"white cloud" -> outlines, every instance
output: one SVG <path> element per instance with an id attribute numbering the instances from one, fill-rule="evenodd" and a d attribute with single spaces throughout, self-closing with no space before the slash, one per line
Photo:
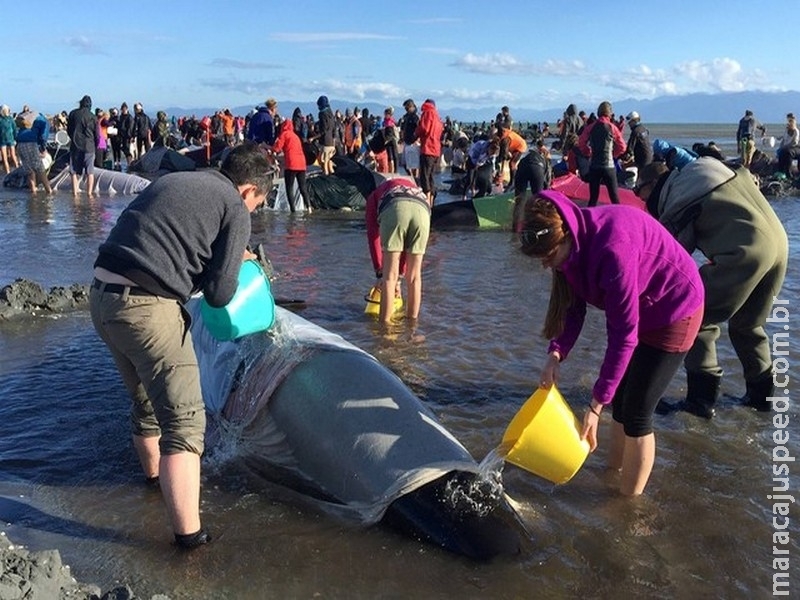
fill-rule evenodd
<path id="1" fill-rule="evenodd" d="M 249 62 L 225 58 L 216 58 L 210 61 L 209 65 L 215 67 L 239 69 L 280 69 L 284 68 L 283 66 L 274 64 L 255 62 Z"/>
<path id="2" fill-rule="evenodd" d="M 295 99 L 300 99 L 304 97 L 315 98 L 321 93 L 332 97 L 349 98 L 356 100 L 395 101 L 400 97 L 407 97 L 410 93 L 403 88 L 394 84 L 379 82 L 357 82 L 338 80 L 314 80 L 292 81 L 280 78 L 262 80 L 258 81 L 226 77 L 221 79 L 211 78 L 202 79 L 198 81 L 202 86 L 227 93 L 237 93 L 245 96 L 258 98 L 267 95 Z"/>
<path id="3" fill-rule="evenodd" d="M 461 88 L 459 89 L 452 89 L 445 91 L 441 90 L 435 93 L 427 93 L 423 95 L 429 96 L 439 101 L 446 101 L 450 103 L 462 103 L 470 105 L 481 105 L 489 103 L 513 103 L 518 99 L 518 95 L 511 92 L 496 89 L 482 90 L 477 90 Z"/>
<path id="4" fill-rule="evenodd" d="M 599 75 L 594 79 L 600 85 L 641 98 L 651 98 L 663 95 L 673 95 L 703 92 L 735 92 L 750 89 L 764 89 L 769 84 L 766 75 L 760 71 L 746 72 L 738 61 L 728 58 L 717 58 L 710 60 L 694 60 L 682 62 L 667 68 L 654 69 L 646 65 L 640 65 L 616 74 L 612 73 Z"/>
<path id="5" fill-rule="evenodd" d="M 749 87 L 749 78 L 744 72 L 738 61 L 728 58 L 717 58 L 710 61 L 701 61 L 697 60 L 684 62 L 675 66 L 674 70 L 677 76 L 687 79 L 690 83 L 705 89 L 716 91 L 729 92 L 741 91 Z"/>
<path id="6" fill-rule="evenodd" d="M 449 55 L 456 55 L 461 53 L 458 50 L 449 48 L 433 47 L 422 47 L 418 49 L 423 52 L 434 54 Z"/>
<path id="7" fill-rule="evenodd" d="M 76 50 L 79 54 L 94 55 L 106 55 L 105 51 L 97 46 L 95 42 L 90 39 L 86 36 L 80 36 L 66 37 L 63 41 L 66 45 Z"/>
<path id="8" fill-rule="evenodd" d="M 320 32 L 316 33 L 282 32 L 278 32 L 268 35 L 271 40 L 290 43 L 322 43 L 348 41 L 381 40 L 392 40 L 403 39 L 399 36 L 379 34 L 348 32 Z"/>
<path id="9" fill-rule="evenodd" d="M 509 53 L 489 53 L 481 55 L 469 53 L 456 60 L 450 65 L 470 72 L 490 75 L 535 76 L 577 77 L 585 74 L 586 68 L 583 62 L 576 60 L 567 61 L 549 59 L 541 63 L 532 63 L 521 60 Z"/>
<path id="10" fill-rule="evenodd" d="M 510 54 L 504 53 L 496 53 L 480 55 L 469 53 L 453 62 L 451 65 L 472 72 L 477 73 L 498 75 L 532 73 L 536 70 L 533 65 L 523 63 Z"/>
<path id="11" fill-rule="evenodd" d="M 361 100 L 366 98 L 395 99 L 409 93 L 401 87 L 395 84 L 378 82 L 357 82 L 333 80 L 326 81 L 312 81 L 302 86 L 306 92 L 316 92 L 322 90 L 326 95 L 347 98 L 352 98 Z"/>

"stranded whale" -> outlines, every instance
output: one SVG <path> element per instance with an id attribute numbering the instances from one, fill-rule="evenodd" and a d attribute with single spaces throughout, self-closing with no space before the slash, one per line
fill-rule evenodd
<path id="1" fill-rule="evenodd" d="M 395 374 L 370 355 L 337 335 L 277 306 L 275 324 L 269 332 L 255 333 L 227 343 L 216 340 L 203 325 L 198 301 L 192 300 L 188 305 L 193 318 L 192 334 L 200 368 L 202 387 L 212 430 L 208 436 L 210 446 L 227 445 L 227 452 L 241 460 L 258 476 L 300 493 L 334 513 L 364 525 L 382 522 L 417 538 L 477 560 L 518 553 L 525 533 L 522 523 L 499 484 L 479 479 L 477 463 L 465 448 Z"/>

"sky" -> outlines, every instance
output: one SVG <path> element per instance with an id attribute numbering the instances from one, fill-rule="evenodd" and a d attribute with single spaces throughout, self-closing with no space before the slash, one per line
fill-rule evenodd
<path id="1" fill-rule="evenodd" d="M 406 98 L 433 98 L 441 111 L 449 108 L 518 107 L 545 109 L 573 104 L 592 106 L 603 100 L 643 99 L 700 92 L 800 90 L 795 49 L 784 48 L 787 21 L 796 35 L 798 0 L 728 1 L 608 2 L 518 0 L 512 3 L 467 0 L 414 2 L 224 0 L 213 4 L 200 1 L 75 2 L 30 0 L 23 8 L 6 8 L 5 18 L 27 14 L 23 26 L 4 27 L 0 73 L 0 101 L 16 112 L 25 104 L 48 114 L 74 108 L 85 93 L 92 96 L 95 108 L 142 102 L 148 114 L 165 107 L 192 108 L 254 106 L 271 97 L 281 100 L 314 102 L 320 94 L 357 104 L 368 101 L 399 107 Z"/>

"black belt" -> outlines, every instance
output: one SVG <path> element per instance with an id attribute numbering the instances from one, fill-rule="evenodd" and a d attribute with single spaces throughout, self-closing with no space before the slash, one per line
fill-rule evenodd
<path id="1" fill-rule="evenodd" d="M 141 287 L 125 285 L 124 284 L 106 283 L 95 278 L 92 283 L 92 287 L 101 291 L 101 293 L 107 293 L 124 294 L 140 296 L 150 296 L 155 295 Z"/>

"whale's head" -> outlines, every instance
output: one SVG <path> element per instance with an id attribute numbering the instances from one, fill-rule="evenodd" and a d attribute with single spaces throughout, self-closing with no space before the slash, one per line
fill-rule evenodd
<path id="1" fill-rule="evenodd" d="M 397 499 L 388 507 L 382 522 L 405 534 L 461 555 L 478 560 L 488 560 L 498 556 L 511 556 L 521 553 L 523 541 L 529 537 L 522 519 L 509 503 L 500 486 L 493 482 L 483 480 L 478 474 L 464 471 L 453 471 Z"/>

